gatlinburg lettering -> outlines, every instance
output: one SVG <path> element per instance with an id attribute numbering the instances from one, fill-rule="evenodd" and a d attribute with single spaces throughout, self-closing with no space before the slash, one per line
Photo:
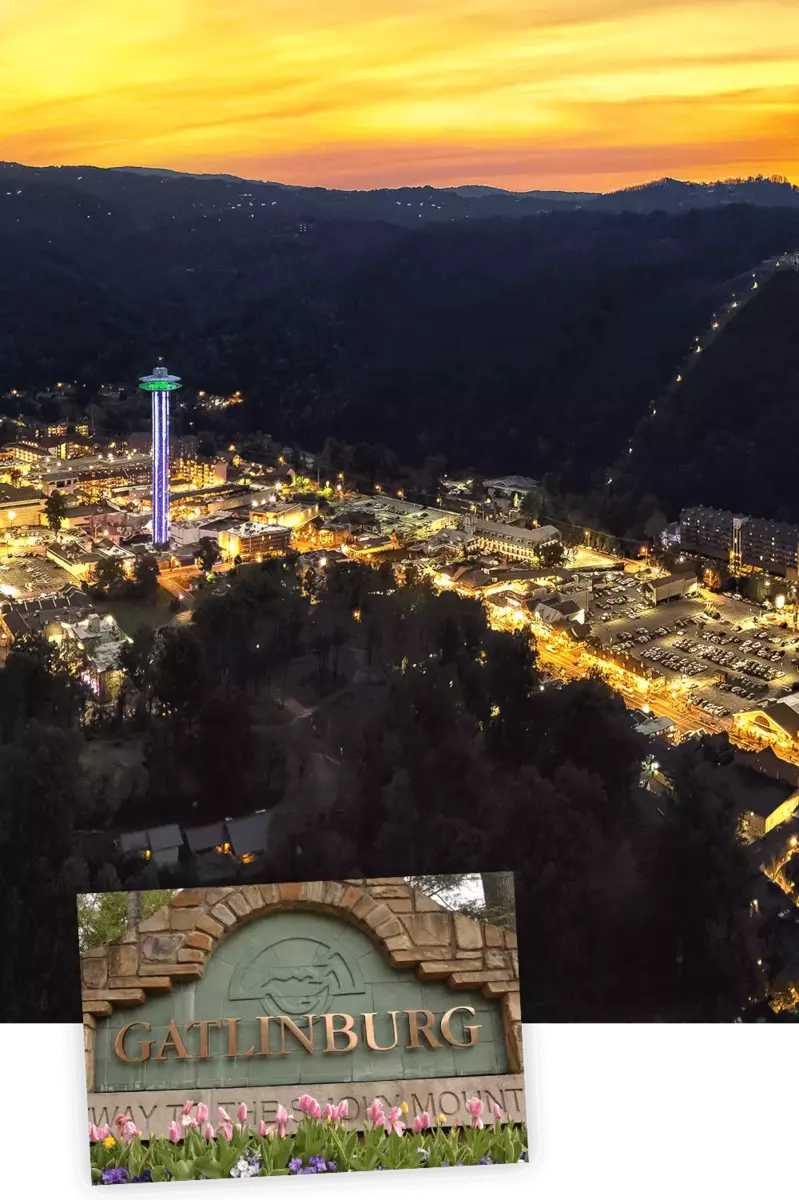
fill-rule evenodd
<path id="1" fill-rule="evenodd" d="M 233 1059 L 284 1055 L 299 1050 L 309 1053 L 349 1053 L 362 1044 L 372 1053 L 399 1049 L 412 1050 L 422 1048 L 437 1049 L 445 1045 L 466 1049 L 478 1044 L 480 1025 L 463 1023 L 463 1041 L 456 1037 L 452 1029 L 453 1016 L 460 1013 L 475 1016 L 475 1008 L 458 1005 L 439 1017 L 430 1010 L 399 1010 L 387 1012 L 391 1029 L 383 1045 L 378 1038 L 375 1028 L 376 1013 L 348 1014 L 343 1013 L 309 1014 L 302 1018 L 305 1029 L 290 1017 L 283 1015 L 259 1017 L 253 1022 L 235 1018 L 221 1018 L 190 1021 L 179 1029 L 175 1021 L 171 1021 L 163 1038 L 145 1038 L 151 1027 L 149 1022 L 133 1021 L 119 1030 L 114 1041 L 114 1051 L 121 1061 L 129 1063 L 187 1060 L 208 1060 L 217 1057 Z"/>

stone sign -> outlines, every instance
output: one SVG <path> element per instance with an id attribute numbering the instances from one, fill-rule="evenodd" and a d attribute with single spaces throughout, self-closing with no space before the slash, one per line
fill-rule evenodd
<path id="1" fill-rule="evenodd" d="M 372 1083 L 320 1085 L 309 1090 L 321 1104 L 335 1104 L 344 1099 L 348 1100 L 349 1118 L 344 1124 L 353 1129 L 362 1129 L 367 1107 L 375 1097 L 381 1099 L 387 1109 L 407 1102 L 409 1112 L 404 1119 L 409 1125 L 415 1116 L 427 1111 L 435 1123 L 442 1114 L 448 1125 L 458 1118 L 467 1125 L 472 1120 L 465 1108 L 466 1100 L 476 1095 L 489 1108 L 496 1102 L 510 1121 L 526 1121 L 524 1081 L 520 1074 L 437 1079 L 376 1080 Z M 88 1120 L 96 1125 L 111 1124 L 117 1114 L 128 1113 L 145 1136 L 167 1134 L 171 1121 L 178 1120 L 186 1099 L 207 1105 L 212 1122 L 218 1122 L 218 1106 L 233 1114 L 240 1101 L 247 1105 L 249 1122 L 256 1126 L 261 1119 L 269 1124 L 275 1123 L 278 1104 L 301 1120 L 298 1102 L 300 1091 L 297 1087 L 284 1086 L 268 1088 L 224 1088 L 200 1091 L 137 1092 L 90 1094 L 88 1098 Z"/>
<path id="2" fill-rule="evenodd" d="M 103 1124 L 103 1110 L 130 1110 L 141 1129 L 163 1132 L 187 1098 L 204 1103 L 211 1109 L 244 1101 L 261 1121 L 280 1104 L 291 1110 L 301 1093 L 310 1092 L 323 1102 L 347 1098 L 354 1123 L 376 1093 L 391 1104 L 405 1100 L 411 1112 L 425 1110 L 464 1120 L 467 1096 L 485 1092 L 514 1120 L 524 1118 L 518 964 L 515 933 L 447 911 L 398 878 L 188 889 L 116 941 L 81 956 L 87 1088 L 92 1123 Z"/>

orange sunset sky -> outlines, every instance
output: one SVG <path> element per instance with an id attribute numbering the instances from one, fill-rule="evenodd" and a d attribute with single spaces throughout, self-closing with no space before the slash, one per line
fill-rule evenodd
<path id="1" fill-rule="evenodd" d="M 0 159 L 33 164 L 145 165 L 334 187 L 485 183 L 506 187 L 606 190 L 667 175 L 702 180 L 754 173 L 781 173 L 799 183 L 799 0 L 0 0 Z"/>

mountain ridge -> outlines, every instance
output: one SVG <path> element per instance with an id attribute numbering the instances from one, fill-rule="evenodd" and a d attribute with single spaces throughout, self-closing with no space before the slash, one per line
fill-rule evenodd
<path id="1" fill-rule="evenodd" d="M 136 197 L 153 206 L 152 188 L 165 181 L 180 191 L 185 202 L 211 210 L 232 199 L 235 189 L 248 188 L 247 196 L 262 206 L 284 204 L 298 220 L 311 220 L 333 214 L 386 221 L 406 225 L 420 219 L 447 220 L 501 216 L 510 217 L 536 215 L 543 211 L 576 210 L 623 212 L 681 211 L 740 203 L 769 207 L 799 207 L 799 188 L 780 175 L 703 183 L 666 177 L 605 193 L 531 189 L 514 191 L 489 185 L 467 184 L 442 187 L 427 184 L 365 189 L 340 189 L 244 178 L 226 173 L 192 173 L 163 168 L 133 166 L 102 168 L 89 165 L 32 167 L 13 162 L 0 162 L 0 186 L 4 179 L 46 185 L 63 184 L 91 196 L 123 198 L 121 192 L 139 189 Z M 426 208 L 424 213 L 395 212 L 396 208 Z M 239 207 L 242 192 L 231 202 Z"/>

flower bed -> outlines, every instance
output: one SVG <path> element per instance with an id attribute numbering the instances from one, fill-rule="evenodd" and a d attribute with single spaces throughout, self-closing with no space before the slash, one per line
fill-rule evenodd
<path id="1" fill-rule="evenodd" d="M 493 1106 L 490 1123 L 483 1121 L 484 1104 L 476 1097 L 465 1104 L 472 1121 L 468 1127 L 457 1121 L 447 1130 L 443 1114 L 435 1122 L 426 1111 L 406 1124 L 407 1104 L 386 1111 L 377 1099 L 368 1108 L 364 1132 L 344 1129 L 348 1113 L 347 1101 L 323 1107 L 307 1093 L 299 1101 L 301 1116 L 298 1120 L 279 1105 L 275 1125 L 249 1125 L 247 1105 L 239 1104 L 235 1120 L 221 1107 L 217 1126 L 211 1125 L 206 1105 L 186 1101 L 179 1121 L 173 1122 L 167 1135 L 145 1141 L 129 1115 L 116 1116 L 113 1128 L 89 1126 L 92 1182 L 97 1185 L 333 1172 L 423 1168 L 516 1162 L 527 1160 L 526 1126 L 506 1123 L 498 1106 Z"/>

